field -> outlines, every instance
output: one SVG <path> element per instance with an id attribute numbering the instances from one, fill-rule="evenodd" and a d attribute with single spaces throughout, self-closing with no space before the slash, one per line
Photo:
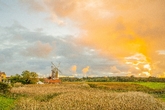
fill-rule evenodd
<path id="1" fill-rule="evenodd" d="M 15 87 L 11 89 L 12 94 L 13 95 L 9 96 L 15 99 L 8 98 L 4 98 L 0 97 L 0 103 L 4 102 L 9 105 L 16 105 L 11 109 L 16 110 L 165 110 L 165 104 L 164 100 L 165 88 L 165 83 L 157 83 L 147 82 L 143 83 L 125 82 L 70 82 L 66 82 L 61 84 L 57 84 L 31 85 L 24 85 L 19 87 Z M 4 105 L 0 105 L 1 106 L 1 110 L 10 110 Z"/>
<path id="2" fill-rule="evenodd" d="M 151 82 L 141 82 L 139 83 L 135 83 L 138 84 L 154 89 L 165 89 L 165 83 Z"/>

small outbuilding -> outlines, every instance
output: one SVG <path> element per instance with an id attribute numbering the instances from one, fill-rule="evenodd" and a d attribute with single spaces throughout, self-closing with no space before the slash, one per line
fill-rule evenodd
<path id="1" fill-rule="evenodd" d="M 38 80 L 37 84 L 45 84 L 43 82 L 39 81 Z"/>

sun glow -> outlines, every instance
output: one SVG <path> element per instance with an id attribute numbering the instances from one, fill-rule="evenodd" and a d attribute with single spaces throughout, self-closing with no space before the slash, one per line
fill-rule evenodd
<path id="1" fill-rule="evenodd" d="M 132 56 L 126 57 L 125 58 L 125 63 L 130 66 L 130 70 L 128 71 L 130 75 L 131 72 L 131 74 L 135 74 L 136 77 L 136 75 L 139 76 L 151 76 L 151 72 L 150 74 L 151 71 L 151 67 L 149 62 L 144 54 L 138 53 Z"/>
<path id="2" fill-rule="evenodd" d="M 151 70 L 150 64 L 145 64 L 144 67 L 145 68 L 149 70 L 150 72 Z"/>
<path id="3" fill-rule="evenodd" d="M 159 78 L 165 78 L 165 72 L 161 74 L 160 73 Z"/>
<path id="4" fill-rule="evenodd" d="M 141 72 L 147 76 L 151 76 L 149 72 Z"/>

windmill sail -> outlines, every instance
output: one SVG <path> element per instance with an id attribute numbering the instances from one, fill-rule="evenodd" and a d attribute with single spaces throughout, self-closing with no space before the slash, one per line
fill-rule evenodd
<path id="1" fill-rule="evenodd" d="M 59 71 L 60 73 L 62 72 L 58 69 L 59 65 L 58 67 L 53 64 L 55 63 L 51 62 L 52 64 L 51 69 L 52 73 L 51 78 L 54 79 L 59 79 Z"/>

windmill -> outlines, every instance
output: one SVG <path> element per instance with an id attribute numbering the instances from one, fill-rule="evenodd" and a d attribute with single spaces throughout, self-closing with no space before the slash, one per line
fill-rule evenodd
<path id="1" fill-rule="evenodd" d="M 60 62 L 58 66 L 54 66 L 56 65 L 52 62 L 50 63 L 52 64 L 51 69 L 52 73 L 51 76 L 45 79 L 44 82 L 50 84 L 60 84 L 61 82 L 61 80 L 59 78 L 59 72 L 62 73 L 59 69 L 60 64 Z"/>
<path id="2" fill-rule="evenodd" d="M 52 62 L 51 61 L 52 66 L 51 67 L 52 74 L 51 75 L 51 79 L 55 80 L 53 79 L 59 79 L 59 72 L 62 73 L 59 69 L 60 64 L 60 62 L 58 66 L 54 66 L 56 65 Z"/>

